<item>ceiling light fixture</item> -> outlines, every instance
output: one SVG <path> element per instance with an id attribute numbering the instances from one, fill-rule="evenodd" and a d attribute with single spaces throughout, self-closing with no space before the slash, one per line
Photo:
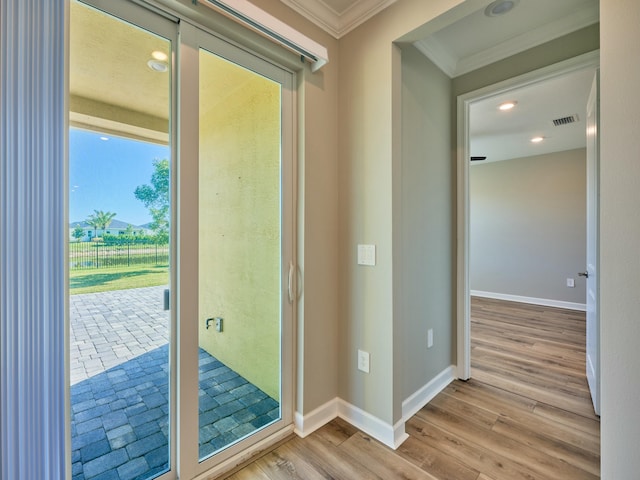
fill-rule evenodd
<path id="1" fill-rule="evenodd" d="M 500 16 L 506 14 L 512 10 L 517 4 L 520 0 L 496 0 L 487 6 L 484 12 L 485 16 L 492 17 Z"/>
<path id="2" fill-rule="evenodd" d="M 151 57 L 156 60 L 161 61 L 167 61 L 168 57 L 169 56 L 165 53 L 161 51 L 156 51 L 158 50 L 151 52 Z"/>
<path id="3" fill-rule="evenodd" d="M 166 72 L 168 69 L 168 65 L 166 62 L 158 60 L 152 59 L 147 62 L 147 66 L 152 70 L 158 72 Z"/>
<path id="4" fill-rule="evenodd" d="M 517 101 L 508 101 L 500 104 L 498 108 L 502 111 L 506 111 L 511 109 L 515 107 L 517 103 Z"/>
<path id="5" fill-rule="evenodd" d="M 533 143 L 539 143 L 543 141 L 544 139 L 544 137 L 540 136 L 536 136 L 538 137 L 534 137 L 529 140 Z"/>
<path id="6" fill-rule="evenodd" d="M 105 136 L 101 136 L 100 139 L 100 140 L 104 141 L 108 141 L 109 139 L 109 138 Z"/>

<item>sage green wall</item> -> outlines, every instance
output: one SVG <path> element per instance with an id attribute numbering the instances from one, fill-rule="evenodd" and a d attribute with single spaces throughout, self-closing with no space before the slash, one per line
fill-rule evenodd
<path id="1" fill-rule="evenodd" d="M 402 140 L 400 226 L 398 257 L 393 259 L 399 285 L 403 339 L 403 398 L 409 397 L 455 361 L 451 358 L 453 305 L 454 292 L 452 255 L 455 250 L 455 239 L 453 235 L 453 183 L 455 179 L 455 169 L 449 142 L 451 80 L 429 60 L 411 45 L 402 50 Z M 427 349 L 427 329 L 433 329 L 434 347 Z"/>
<path id="2" fill-rule="evenodd" d="M 640 3 L 636 0 L 601 0 L 601 44 L 600 207 L 600 273 L 601 371 L 601 474 L 603 480 L 631 479 L 637 477 L 640 470 L 640 456 L 637 451 L 640 440 L 640 383 L 637 379 L 640 366 L 638 343 L 640 336 L 640 322 L 638 318 L 640 310 L 640 281 L 638 276 L 640 225 L 640 100 L 636 94 L 640 80 Z"/>
<path id="3" fill-rule="evenodd" d="M 415 0 L 399 0 L 340 40 L 339 144 L 340 240 L 340 269 L 339 273 L 340 299 L 339 346 L 340 354 L 339 397 L 389 425 L 394 425 L 401 419 L 405 388 L 403 377 L 416 367 L 405 363 L 405 340 L 412 332 L 411 322 L 406 322 L 404 317 L 398 264 L 403 243 L 398 238 L 403 223 L 401 191 L 403 143 L 402 134 L 402 53 L 394 42 L 460 2 L 452 0 L 431 1 Z M 377 265 L 373 267 L 357 266 L 356 247 L 360 243 L 376 244 Z M 369 374 L 357 371 L 357 349 L 363 349 L 371 353 L 371 367 Z M 450 366 L 452 351 L 450 345 L 437 352 L 433 365 Z M 451 134 L 448 126 L 434 126 L 449 141 Z M 442 273 L 445 280 L 451 276 L 450 265 Z M 463 9 L 457 13 L 463 17 L 467 12 Z M 450 304 L 453 299 L 445 297 L 444 302 Z M 451 255 L 443 263 L 452 262 Z"/>
<path id="4" fill-rule="evenodd" d="M 280 291 L 281 287 L 280 232 L 280 88 L 277 84 L 207 53 L 201 53 L 200 76 L 201 87 L 200 96 L 199 225 L 199 345 L 205 350 L 276 400 L 280 399 Z M 205 319 L 218 316 L 224 319 L 222 332 L 205 328 Z"/>
<path id="5" fill-rule="evenodd" d="M 537 156 L 475 165 L 469 168 L 470 194 L 470 286 L 472 290 L 586 304 L 586 284 L 584 278 L 577 276 L 577 272 L 584 270 L 586 265 L 586 149 L 578 149 Z M 575 278 L 575 288 L 566 287 L 567 277 Z"/>

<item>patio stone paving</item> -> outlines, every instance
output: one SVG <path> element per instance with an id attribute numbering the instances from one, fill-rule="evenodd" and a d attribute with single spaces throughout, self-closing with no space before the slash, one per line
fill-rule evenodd
<path id="1" fill-rule="evenodd" d="M 163 310 L 163 293 L 166 286 L 156 286 L 133 289 L 74 295 L 70 295 L 70 329 L 71 385 L 168 343 L 169 337 L 169 312 Z"/>
<path id="2" fill-rule="evenodd" d="M 71 387 L 72 480 L 140 480 L 152 477 L 168 469 L 169 452 L 168 443 L 169 434 L 168 345 L 166 339 L 158 346 L 162 339 L 160 330 L 146 325 L 151 317 L 143 310 L 158 297 L 157 309 L 152 314 L 163 316 L 161 300 L 162 287 L 71 296 L 71 343 L 77 345 L 74 382 Z M 199 392 L 200 456 L 204 457 L 279 418 L 279 406 L 277 402 L 205 351 L 199 349 L 200 388 Z M 77 329 L 79 324 L 86 327 Z"/>

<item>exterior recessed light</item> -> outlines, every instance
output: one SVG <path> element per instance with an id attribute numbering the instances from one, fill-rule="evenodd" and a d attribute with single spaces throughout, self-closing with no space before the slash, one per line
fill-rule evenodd
<path id="1" fill-rule="evenodd" d="M 166 62 L 153 59 L 147 62 L 148 67 L 152 70 L 158 72 L 166 72 L 168 69 L 168 65 Z"/>
<path id="2" fill-rule="evenodd" d="M 486 16 L 490 17 L 494 17 L 503 15 L 509 12 L 515 7 L 519 0 L 496 0 L 487 6 L 484 12 Z"/>
<path id="3" fill-rule="evenodd" d="M 544 139 L 544 137 L 540 136 L 536 136 L 538 137 L 534 137 L 529 140 L 533 143 L 539 143 L 543 141 Z"/>
<path id="4" fill-rule="evenodd" d="M 161 51 L 154 51 L 151 53 L 151 57 L 156 60 L 161 61 L 167 61 L 168 57 L 169 56 L 165 53 Z"/>
<path id="5" fill-rule="evenodd" d="M 508 102 L 504 102 L 499 105 L 499 110 L 506 111 L 511 109 L 515 107 L 517 103 L 517 101 L 506 101 Z"/>

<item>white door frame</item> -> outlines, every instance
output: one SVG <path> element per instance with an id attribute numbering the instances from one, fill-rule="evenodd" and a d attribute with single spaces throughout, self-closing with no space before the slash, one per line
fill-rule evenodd
<path id="1" fill-rule="evenodd" d="M 469 187 L 469 160 L 470 155 L 469 136 L 470 106 L 475 102 L 525 86 L 587 68 L 597 68 L 599 64 L 599 51 L 594 51 L 522 75 L 458 96 L 457 103 L 457 225 L 457 321 L 457 377 L 466 381 L 471 375 L 470 312 L 469 257 L 469 214 L 470 210 Z"/>

